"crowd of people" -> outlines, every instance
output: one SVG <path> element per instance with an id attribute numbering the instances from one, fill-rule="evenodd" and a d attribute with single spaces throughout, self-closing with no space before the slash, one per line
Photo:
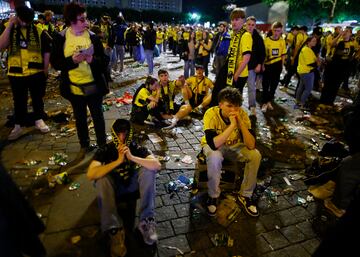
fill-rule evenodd
<path id="1" fill-rule="evenodd" d="M 332 105 L 341 85 L 347 91 L 350 76 L 358 76 L 360 55 L 360 30 L 354 35 L 351 28 L 336 27 L 334 32 L 327 35 L 320 27 L 315 28 L 311 34 L 307 34 L 307 28 L 294 26 L 289 33 L 284 33 L 284 24 L 275 21 L 266 33 L 256 30 L 256 18 L 252 16 L 247 17 L 244 10 L 236 7 L 230 14 L 230 24 L 224 21 L 215 29 L 187 26 L 171 26 L 151 23 L 145 24 L 129 23 L 120 15 L 113 21 L 106 14 L 97 22 L 89 22 L 85 7 L 75 2 L 65 5 L 63 19 L 53 22 L 51 11 L 47 11 L 34 22 L 34 11 L 26 6 L 17 7 L 15 16 L 3 23 L 3 31 L 0 37 L 0 48 L 7 52 L 8 75 L 13 95 L 15 125 L 8 136 L 8 140 L 16 140 L 22 135 L 27 113 L 28 91 L 31 95 L 35 127 L 45 134 L 51 130 L 44 122 L 45 113 L 43 98 L 45 94 L 47 74 L 50 67 L 60 71 L 60 94 L 71 103 L 76 123 L 76 128 L 81 150 L 75 160 L 80 160 L 94 148 L 90 143 L 87 119 L 89 109 L 95 130 L 98 149 L 87 171 L 88 180 L 95 181 L 101 216 L 101 228 L 111 239 L 111 256 L 125 256 L 127 252 L 124 239 L 125 235 L 121 218 L 117 212 L 116 202 L 125 193 L 140 190 L 140 221 L 138 227 L 146 244 L 153 245 L 157 240 L 154 206 L 156 187 L 155 174 L 161 167 L 160 163 L 150 151 L 136 143 L 132 123 L 161 126 L 165 130 L 175 127 L 179 121 L 193 113 L 203 118 L 205 134 L 201 142 L 202 150 L 206 158 L 208 177 L 207 213 L 215 217 L 221 192 L 220 183 L 222 164 L 224 159 L 245 161 L 244 178 L 236 199 L 248 215 L 256 217 L 260 214 L 252 198 L 262 154 L 256 148 L 256 142 L 247 111 L 242 106 L 244 88 L 247 84 L 250 116 L 256 117 L 256 98 L 258 81 L 262 81 L 261 111 L 265 113 L 273 110 L 273 102 L 278 86 L 287 89 L 293 75 L 297 77 L 298 84 L 295 90 L 296 108 L 306 109 L 311 91 L 315 89 L 321 91 L 320 103 Z M 124 71 L 124 59 L 126 51 L 139 63 L 147 62 L 148 76 L 133 96 L 131 120 L 117 119 L 112 126 L 112 141 L 107 143 L 104 115 L 102 109 L 103 98 L 109 91 L 109 84 L 114 76 Z M 169 72 L 161 67 L 154 77 L 154 57 L 170 52 L 184 61 L 184 74 L 173 81 L 169 79 Z M 358 150 L 345 163 L 359 163 Z M 209 80 L 209 71 L 216 74 L 215 81 Z M 344 213 L 349 201 L 339 206 Z M 181 103 L 175 101 L 175 96 L 181 96 Z M 287 74 L 280 78 L 284 68 Z"/>

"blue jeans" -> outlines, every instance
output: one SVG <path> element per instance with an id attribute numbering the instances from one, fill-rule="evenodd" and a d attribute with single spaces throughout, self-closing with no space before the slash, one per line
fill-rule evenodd
<path id="1" fill-rule="evenodd" d="M 299 74 L 300 78 L 300 83 L 298 88 L 296 92 L 296 100 L 303 105 L 305 105 L 307 99 L 311 93 L 313 87 L 314 81 L 314 72 L 310 72 L 310 73 L 303 74 Z"/>
<path id="2" fill-rule="evenodd" d="M 156 177 L 156 171 L 149 170 L 144 168 L 142 168 L 134 174 L 130 179 L 129 185 L 125 186 L 118 180 L 116 174 L 109 174 L 95 181 L 95 185 L 97 193 L 97 197 L 101 216 L 101 228 L 103 232 L 107 231 L 113 228 L 119 228 L 123 227 L 123 222 L 118 213 L 117 208 L 117 199 L 119 199 L 125 194 L 134 192 L 138 190 L 140 191 L 140 220 L 150 217 L 156 216 L 154 211 L 155 205 L 156 185 L 155 181 Z"/>
<path id="3" fill-rule="evenodd" d="M 220 184 L 222 164 L 224 159 L 235 161 L 233 160 L 237 160 L 246 161 L 244 172 L 244 176 L 239 193 L 245 197 L 251 197 L 255 188 L 257 180 L 257 175 L 260 164 L 261 158 L 260 152 L 256 149 L 250 150 L 244 145 L 240 147 L 235 149 L 225 146 L 220 147 L 219 149 L 215 151 L 211 149 L 208 145 L 203 146 L 203 151 L 206 156 L 207 167 L 208 185 L 208 193 L 211 198 L 219 198 L 221 191 L 219 186 Z"/>
<path id="4" fill-rule="evenodd" d="M 184 77 L 187 78 L 189 77 L 189 73 L 191 77 L 192 76 L 195 74 L 195 61 L 193 60 L 187 60 L 185 61 L 184 59 Z"/>
<path id="5" fill-rule="evenodd" d="M 255 71 L 253 70 L 249 70 L 248 73 L 247 86 L 248 84 L 248 100 L 249 108 L 254 107 L 256 107 L 256 75 L 257 75 Z"/>
<path id="6" fill-rule="evenodd" d="M 157 45 L 157 46 L 159 50 L 159 54 L 161 54 L 162 50 L 162 43 L 158 44 Z"/>
<path id="7" fill-rule="evenodd" d="M 98 146 L 102 146 L 106 144 L 105 122 L 103 113 L 102 106 L 103 97 L 98 94 L 88 96 L 84 96 L 72 95 L 70 99 L 69 99 L 73 109 L 74 116 L 76 121 L 76 125 L 77 133 L 80 143 L 81 147 L 88 147 L 90 142 L 88 126 L 87 121 L 87 106 L 89 108 L 94 125 L 97 141 Z"/>
<path id="8" fill-rule="evenodd" d="M 120 61 L 120 66 L 119 70 L 122 71 L 123 71 L 124 64 L 125 52 L 125 46 L 123 45 L 115 45 L 117 61 Z"/>
<path id="9" fill-rule="evenodd" d="M 153 74 L 153 70 L 154 66 L 153 59 L 154 58 L 153 55 L 154 51 L 152 50 L 145 49 L 144 52 L 145 50 L 145 58 L 148 65 L 148 71 L 149 75 L 152 75 Z"/>

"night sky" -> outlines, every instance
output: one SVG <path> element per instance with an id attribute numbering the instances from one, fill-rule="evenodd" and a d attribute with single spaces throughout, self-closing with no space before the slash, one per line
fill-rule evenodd
<path id="1" fill-rule="evenodd" d="M 226 15 L 222 8 L 223 6 L 227 4 L 227 1 L 223 0 L 183 0 L 183 12 L 198 12 L 202 14 L 206 13 L 207 14 L 218 20 L 223 19 Z M 261 0 L 240 0 L 242 1 L 237 1 L 234 3 L 238 6 L 245 6 L 261 2 Z"/>

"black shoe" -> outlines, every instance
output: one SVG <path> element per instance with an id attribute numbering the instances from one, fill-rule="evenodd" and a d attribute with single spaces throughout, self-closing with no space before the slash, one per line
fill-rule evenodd
<path id="1" fill-rule="evenodd" d="M 253 217 L 255 217 L 259 216 L 259 213 L 256 206 L 253 202 L 251 198 L 247 197 L 244 197 L 239 194 L 238 197 L 238 201 L 240 202 L 247 214 Z"/>
<path id="2" fill-rule="evenodd" d="M 218 198 L 212 198 L 209 196 L 206 203 L 207 207 L 207 212 L 209 216 L 215 216 L 216 214 L 217 206 L 217 202 Z"/>

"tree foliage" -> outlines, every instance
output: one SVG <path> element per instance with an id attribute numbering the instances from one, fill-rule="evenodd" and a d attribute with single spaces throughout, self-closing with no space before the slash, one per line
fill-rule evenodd
<path id="1" fill-rule="evenodd" d="M 334 22 L 339 22 L 345 19 L 349 19 L 351 18 L 356 19 L 360 19 L 360 1 L 348 0 L 301 0 L 303 1 L 295 0 L 284 0 L 289 3 L 289 21 L 292 23 L 303 23 L 305 22 L 300 22 L 302 19 L 315 21 L 320 20 L 324 22 L 331 20 Z M 281 0 L 261 0 L 270 6 L 276 2 Z M 335 2 L 336 4 L 334 10 L 334 17 L 331 17 L 331 10 Z"/>

